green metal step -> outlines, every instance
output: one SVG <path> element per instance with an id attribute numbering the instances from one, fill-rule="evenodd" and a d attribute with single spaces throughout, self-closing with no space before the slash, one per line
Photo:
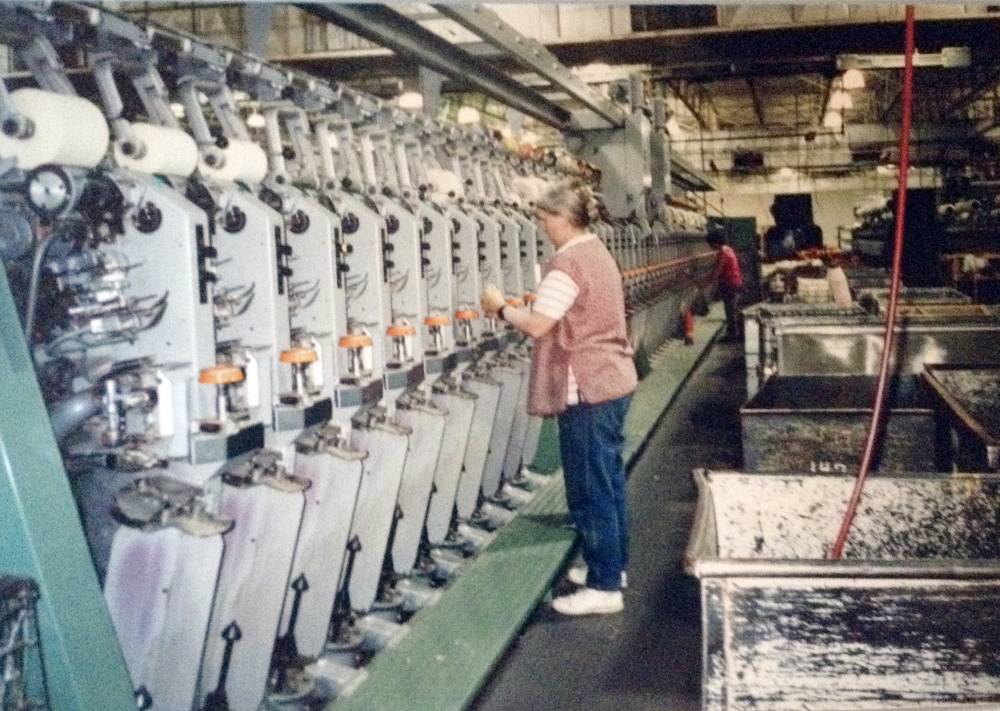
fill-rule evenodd
<path id="1" fill-rule="evenodd" d="M 327 711 L 461 711 L 472 701 L 511 642 L 553 584 L 573 550 L 574 536 L 566 507 L 563 480 L 558 465 L 557 431 L 553 422 L 545 422 L 532 469 L 552 473 L 551 478 L 481 552 L 464 567 L 436 604 L 421 611 L 411 619 L 409 632 L 394 647 L 384 650 L 370 662 L 367 678 L 352 696 L 329 703 Z M 672 342 L 652 357 L 653 371 L 643 379 L 634 397 L 625 424 L 625 460 L 631 467 L 672 400 L 722 327 L 718 306 L 707 318 L 696 321 L 693 345 Z"/>

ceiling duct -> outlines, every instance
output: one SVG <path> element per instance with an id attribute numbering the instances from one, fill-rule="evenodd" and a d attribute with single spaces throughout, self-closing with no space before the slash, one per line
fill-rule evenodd
<path id="1" fill-rule="evenodd" d="M 837 68 L 843 71 L 852 69 L 863 70 L 882 70 L 903 68 L 905 63 L 905 56 L 901 54 L 842 54 L 837 56 Z M 948 69 L 968 67 L 971 63 L 971 55 L 969 47 L 945 47 L 938 53 L 916 53 L 913 57 L 913 67 L 940 67 Z"/>

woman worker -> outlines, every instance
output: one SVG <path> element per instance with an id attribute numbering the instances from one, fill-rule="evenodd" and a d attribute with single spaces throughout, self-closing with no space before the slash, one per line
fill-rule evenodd
<path id="1" fill-rule="evenodd" d="M 622 282 L 618 267 L 602 241 L 587 228 L 599 215 L 598 199 L 587 185 L 563 183 L 549 189 L 537 202 L 537 217 L 556 251 L 545 270 L 533 310 L 506 305 L 504 296 L 494 285 L 486 286 L 481 298 L 484 311 L 534 338 L 529 385 L 528 412 L 538 416 L 557 416 L 568 507 L 580 538 L 584 567 L 571 568 L 567 578 L 585 587 L 553 601 L 553 609 L 566 615 L 609 614 L 623 610 L 622 589 L 628 557 L 629 534 L 624 464 L 622 458 L 624 417 L 638 380 L 627 335 Z"/>

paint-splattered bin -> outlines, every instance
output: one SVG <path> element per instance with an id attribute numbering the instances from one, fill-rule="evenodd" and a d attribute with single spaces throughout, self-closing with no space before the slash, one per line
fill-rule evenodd
<path id="1" fill-rule="evenodd" d="M 954 434 L 954 463 L 959 470 L 968 472 L 1000 470 L 1000 367 L 975 367 L 956 365 L 925 366 L 924 378 L 939 401 Z"/>
<path id="2" fill-rule="evenodd" d="M 869 376 L 774 376 L 740 409 L 745 470 L 755 472 L 853 473 L 858 470 L 870 420 L 877 379 Z M 907 375 L 893 378 L 887 391 L 885 427 L 873 460 L 872 470 L 903 472 L 937 471 L 939 458 L 933 399 L 918 377 Z"/>
<path id="3" fill-rule="evenodd" d="M 869 480 L 841 561 L 827 560 L 854 482 L 849 476 L 758 474 L 697 471 L 695 476 L 699 491 L 698 507 L 685 561 L 687 571 L 700 579 L 703 615 L 703 710 L 708 711 L 843 711 L 847 709 L 909 709 L 998 708 L 1000 701 L 1000 553 L 1000 479 L 997 475 L 901 476 L 887 474 Z"/>

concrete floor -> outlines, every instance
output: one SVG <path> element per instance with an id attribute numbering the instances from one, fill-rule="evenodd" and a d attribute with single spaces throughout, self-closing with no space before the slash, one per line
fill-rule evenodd
<path id="1" fill-rule="evenodd" d="M 684 573 L 680 565 L 694 511 L 695 491 L 689 472 L 695 468 L 733 469 L 741 467 L 739 407 L 745 399 L 745 381 L 741 349 L 737 345 L 716 343 L 705 356 L 664 417 L 629 476 L 629 492 L 633 530 L 629 588 L 625 592 L 626 609 L 621 615 L 574 618 L 561 617 L 543 602 L 470 707 L 471 711 L 690 711 L 700 709 L 701 632 L 698 582 Z M 572 588 L 563 580 L 556 587 L 556 595 Z"/>

